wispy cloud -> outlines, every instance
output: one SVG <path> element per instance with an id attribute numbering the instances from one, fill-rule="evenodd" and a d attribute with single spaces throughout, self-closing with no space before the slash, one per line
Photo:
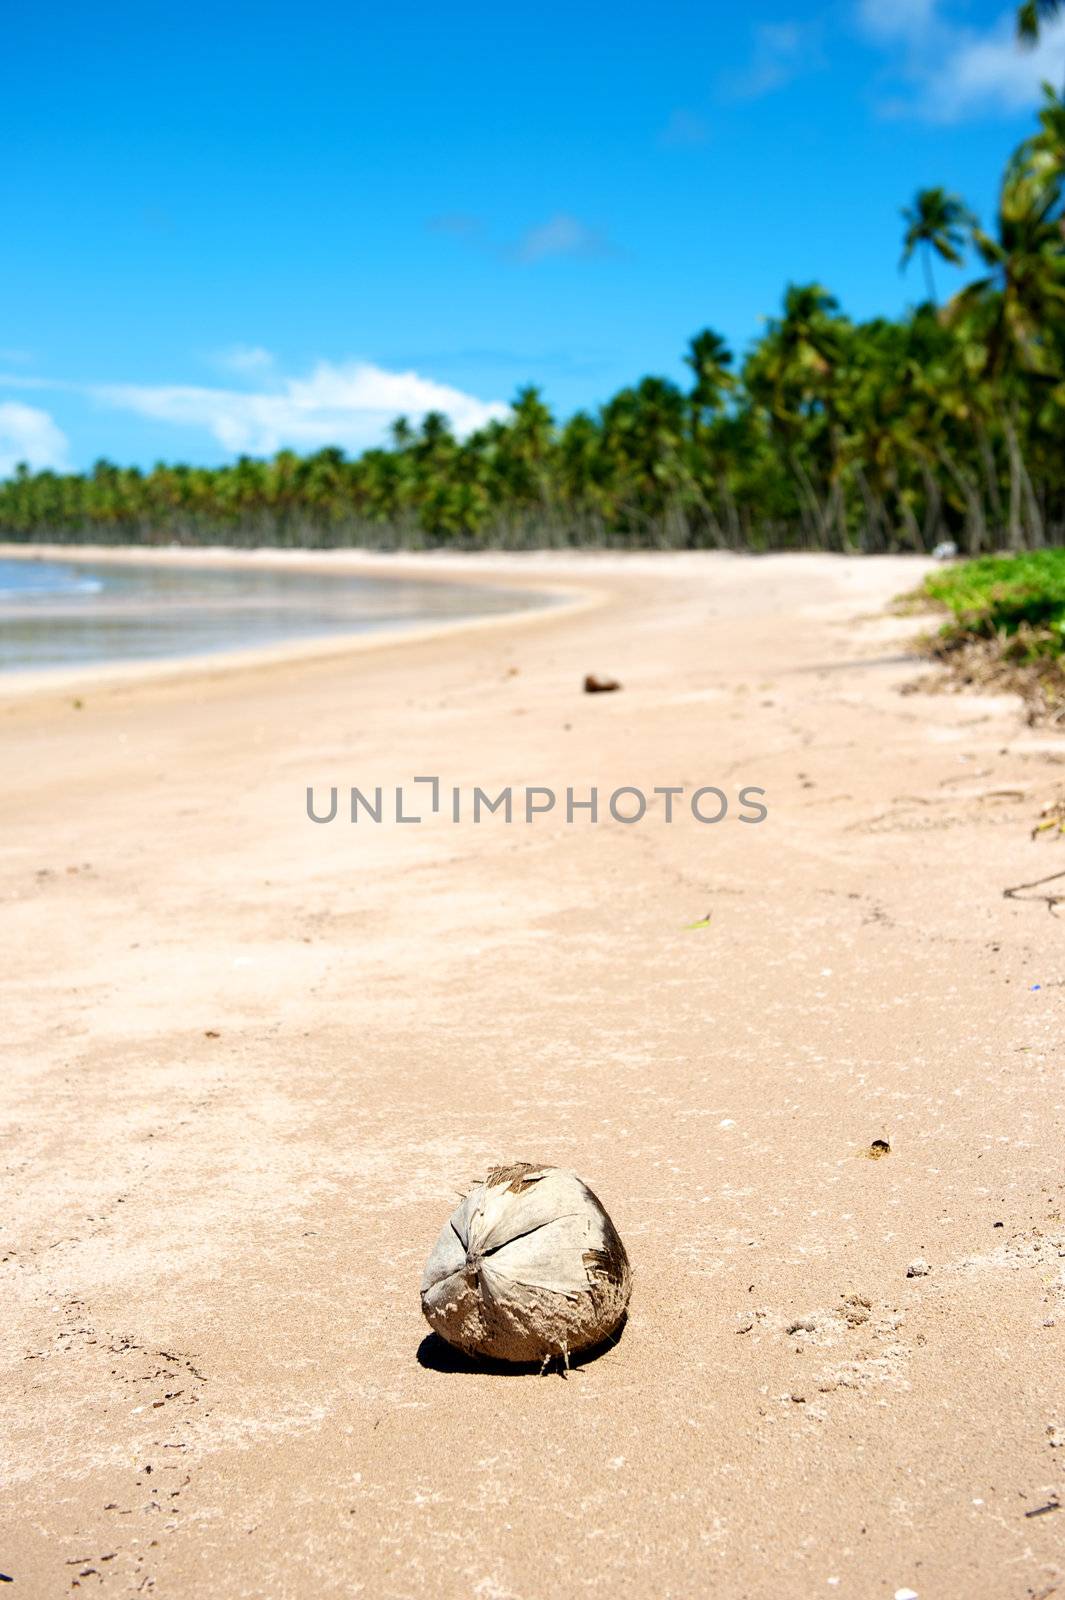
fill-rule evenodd
<path id="1" fill-rule="evenodd" d="M 758 98 L 784 87 L 801 75 L 825 65 L 819 24 L 787 22 L 758 24 L 754 31 L 753 50 L 750 65 L 726 86 L 735 98 L 746 99 Z"/>
<path id="2" fill-rule="evenodd" d="M 37 471 L 45 468 L 64 469 L 67 463 L 68 440 L 47 411 L 18 402 L 0 402 L 0 478 L 9 476 L 19 462 L 25 462 Z"/>
<path id="3" fill-rule="evenodd" d="M 603 232 L 570 213 L 560 210 L 540 223 L 530 226 L 515 239 L 501 240 L 493 237 L 484 219 L 468 213 L 456 212 L 433 217 L 426 223 L 430 231 L 452 237 L 504 262 L 527 266 L 558 258 L 591 260 L 618 256 L 622 254 Z"/>
<path id="4" fill-rule="evenodd" d="M 703 117 L 684 108 L 677 108 L 671 114 L 667 122 L 658 135 L 657 142 L 661 148 L 672 149 L 695 148 L 705 145 L 708 141 L 710 134 L 709 126 Z"/>
<path id="5" fill-rule="evenodd" d="M 913 41 L 926 35 L 935 23 L 938 0 L 858 0 L 857 10 L 859 23 L 864 31 L 872 37 L 887 40 L 899 39 Z"/>
<path id="6" fill-rule="evenodd" d="M 593 259 L 614 255 L 617 251 L 604 234 L 569 213 L 559 211 L 544 222 L 526 230 L 512 248 L 513 258 L 524 264 L 533 264 L 553 258 Z"/>
<path id="7" fill-rule="evenodd" d="M 1012 13 L 990 35 L 960 37 L 951 55 L 930 76 L 924 102 L 926 112 L 937 120 L 954 121 L 981 109 L 1019 111 L 1037 102 L 1043 82 L 1060 83 L 1065 64 L 1065 17 L 1045 27 L 1036 48 L 1026 48 L 1016 40 Z"/>
<path id="8" fill-rule="evenodd" d="M 248 376 L 262 376 L 273 371 L 275 366 L 275 358 L 271 352 L 260 346 L 251 346 L 236 344 L 215 353 L 212 364 L 221 370 Z"/>
<path id="9" fill-rule="evenodd" d="M 956 123 L 972 116 L 1018 112 L 1037 102 L 1043 81 L 1060 82 L 1065 66 L 1065 15 L 1045 25 L 1037 46 L 1028 48 L 1016 39 L 1015 10 L 1005 11 L 989 28 L 977 29 L 960 24 L 946 14 L 941 0 L 859 0 L 856 19 L 868 38 L 889 50 L 889 65 L 898 87 L 882 101 L 880 111 L 889 116 L 910 116 L 933 122 Z"/>
<path id="10" fill-rule="evenodd" d="M 56 379 L 42 376 L 8 372 L 0 373 L 0 389 L 11 389 L 77 392 L 85 387 L 75 381 Z"/>

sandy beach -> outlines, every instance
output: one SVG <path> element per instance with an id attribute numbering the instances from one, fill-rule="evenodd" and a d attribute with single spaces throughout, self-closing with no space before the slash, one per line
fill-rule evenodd
<path id="1" fill-rule="evenodd" d="M 0 1566 L 14 1598 L 93 1593 L 192 1600 L 721 1596 L 721 1600 L 1042 1600 L 1065 1591 L 1065 1090 L 1061 1067 L 1062 927 L 1037 889 L 1003 892 L 1065 869 L 1065 840 L 1030 837 L 1041 807 L 1065 782 L 1065 742 L 1024 725 L 1016 700 L 900 692 L 926 669 L 910 652 L 920 621 L 886 609 L 927 567 L 915 558 L 691 555 L 323 559 L 348 567 L 548 590 L 568 602 L 535 614 L 234 660 L 0 682 L 5 1072 L 2 1079 Z M 574 1167 L 603 1199 L 627 1244 L 636 1286 L 618 1344 L 564 1377 L 476 1371 L 429 1337 L 417 1296 L 423 1260 L 458 1195 L 492 1164 L 527 1159 Z M 601 813 L 452 821 L 448 802 L 413 826 L 392 821 L 391 794 L 420 775 L 439 775 L 443 791 L 599 788 Z M 720 787 L 731 809 L 711 826 L 652 791 Z M 389 799 L 382 823 L 346 820 L 351 785 Z M 614 821 L 605 800 L 623 786 L 651 797 L 639 823 Z M 744 785 L 765 790 L 766 820 L 745 826 L 733 798 Z M 307 819 L 307 786 L 341 795 L 334 823 Z M 586 672 L 616 676 L 621 693 L 583 695 Z"/>

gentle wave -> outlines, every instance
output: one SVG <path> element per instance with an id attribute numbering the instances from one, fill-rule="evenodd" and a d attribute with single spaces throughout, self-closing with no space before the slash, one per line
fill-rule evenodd
<path id="1" fill-rule="evenodd" d="M 94 578 L 85 578 L 33 584 L 0 585 L 0 601 L 42 597 L 59 599 L 74 595 L 93 595 L 103 592 L 105 585 L 101 580 Z"/>

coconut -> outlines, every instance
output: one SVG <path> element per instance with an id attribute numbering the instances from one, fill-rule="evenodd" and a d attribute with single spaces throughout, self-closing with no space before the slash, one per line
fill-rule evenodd
<path id="1" fill-rule="evenodd" d="M 626 1310 L 631 1288 L 630 1266 L 623 1243 L 599 1199 L 573 1172 L 555 1167 L 520 1163 L 493 1169 L 472 1188 L 445 1224 L 427 1262 L 421 1286 L 422 1311 L 435 1332 L 462 1351 L 512 1362 L 546 1362 L 553 1357 L 563 1358 L 603 1341 L 616 1329 Z"/>

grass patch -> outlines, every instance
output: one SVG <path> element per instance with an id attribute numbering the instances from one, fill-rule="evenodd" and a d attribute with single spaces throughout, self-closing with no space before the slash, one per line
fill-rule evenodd
<path id="1" fill-rule="evenodd" d="M 935 637 L 925 641 L 926 650 L 948 669 L 948 682 L 957 687 L 1018 693 L 1025 702 L 1028 722 L 1065 726 L 1065 548 L 980 557 L 939 569 L 927 576 L 918 597 L 951 613 Z"/>
<path id="2" fill-rule="evenodd" d="M 976 638 L 997 640 L 1004 654 L 1014 661 L 1060 660 L 1065 651 L 1065 549 L 1052 549 L 1007 556 L 983 556 L 932 573 L 925 579 L 924 592 L 928 599 L 947 608 L 953 617 L 939 632 L 942 640 L 961 642 Z"/>

